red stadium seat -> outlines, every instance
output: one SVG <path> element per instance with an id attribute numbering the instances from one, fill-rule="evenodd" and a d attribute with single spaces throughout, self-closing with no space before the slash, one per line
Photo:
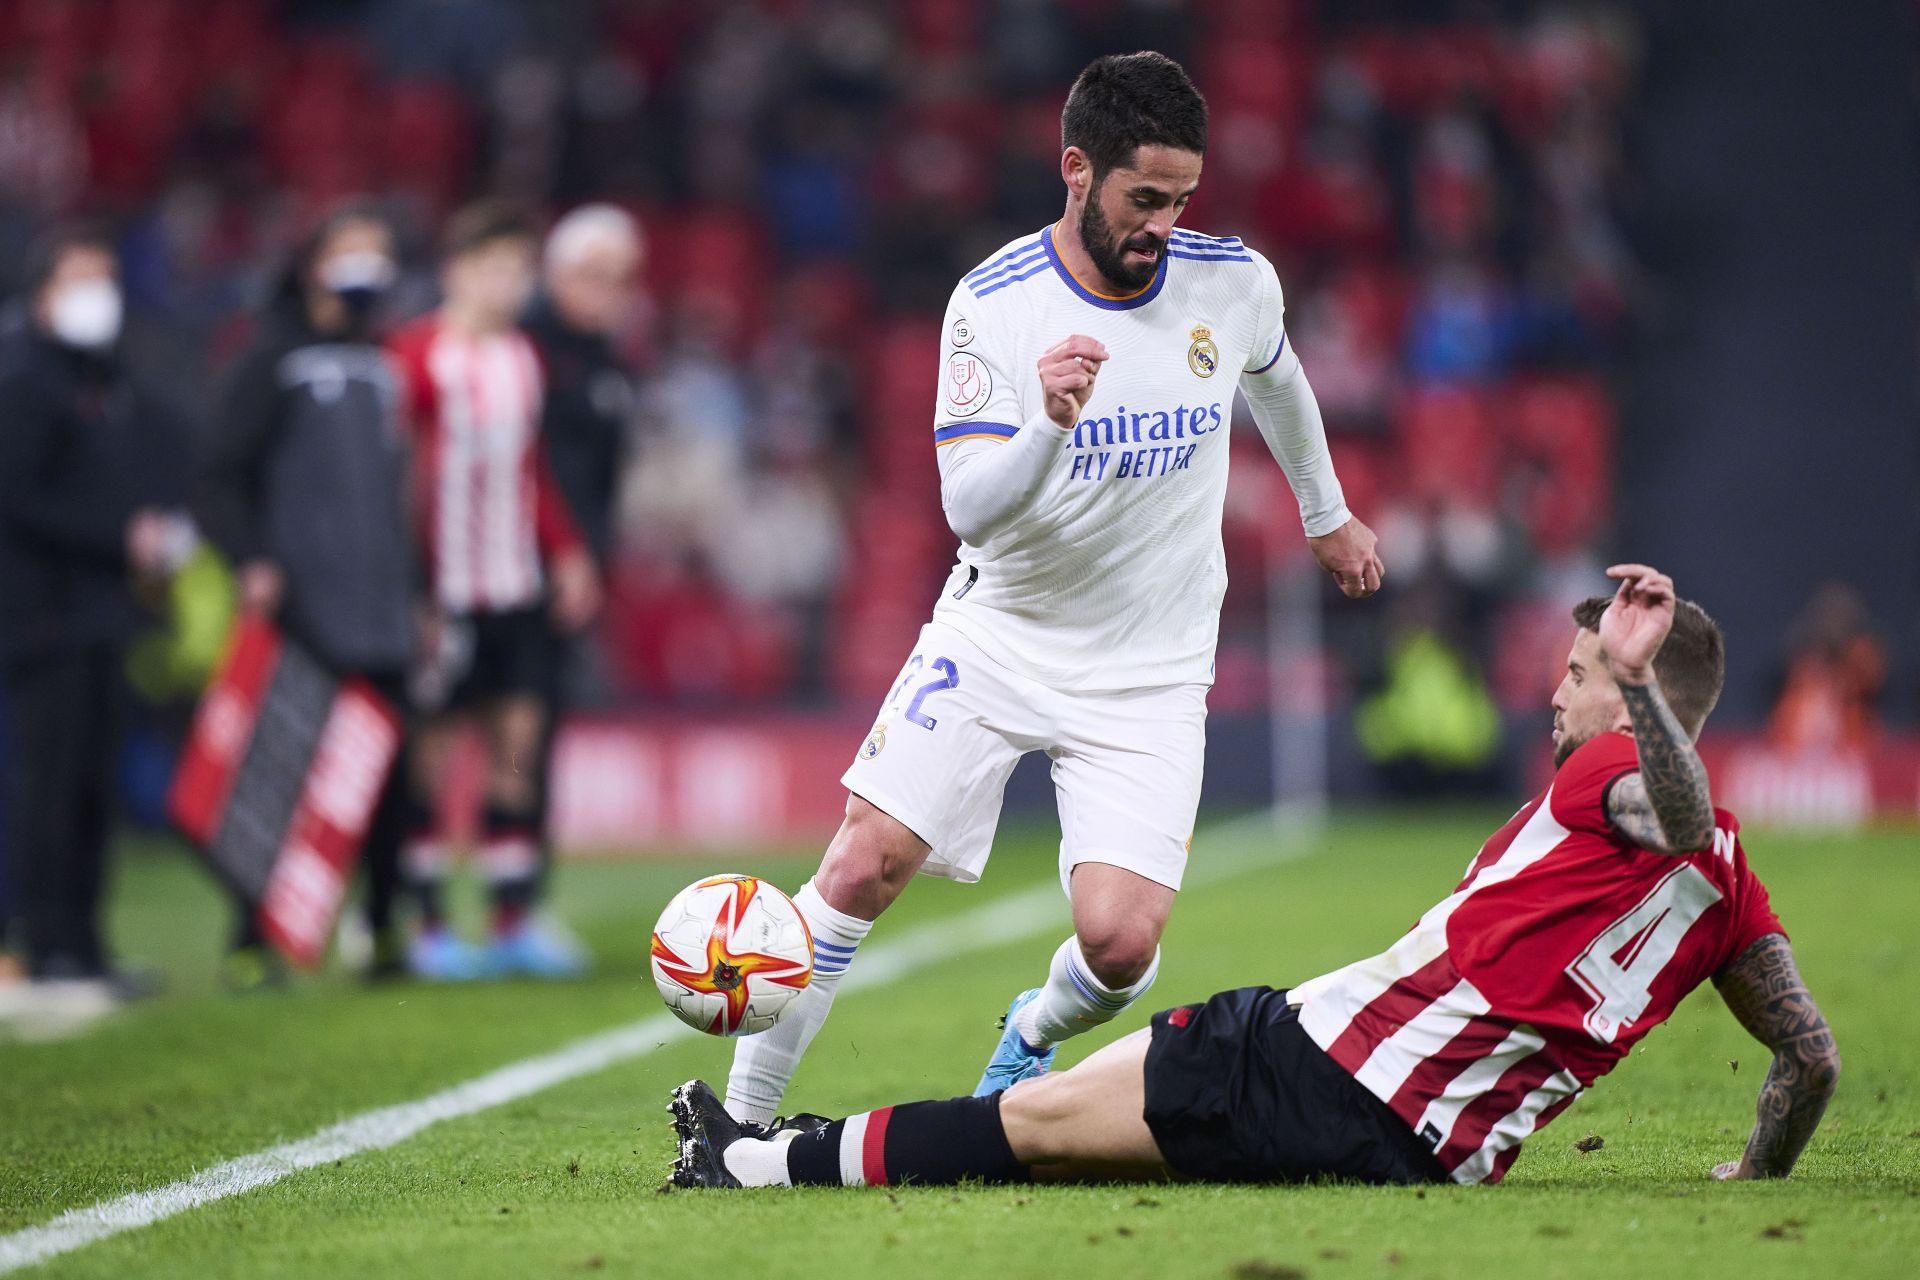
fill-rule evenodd
<path id="1" fill-rule="evenodd" d="M 1590 377 L 1531 378 L 1511 386 L 1502 396 L 1501 417 L 1511 489 L 1517 491 L 1517 510 L 1538 549 L 1548 557 L 1574 548 L 1594 537 L 1612 505 L 1612 478 L 1609 454 L 1612 433 L 1610 408 L 1601 389 Z"/>
<path id="2" fill-rule="evenodd" d="M 1402 395 L 1396 416 L 1402 455 L 1402 475 L 1407 492 L 1417 499 L 1436 504 L 1462 504 L 1479 509 L 1491 509 L 1496 502 L 1498 478 L 1497 442 L 1488 394 L 1478 389 L 1459 386 L 1431 386 L 1412 389 Z"/>

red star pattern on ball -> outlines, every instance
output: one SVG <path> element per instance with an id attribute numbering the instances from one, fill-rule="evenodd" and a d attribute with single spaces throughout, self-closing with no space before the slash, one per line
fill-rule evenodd
<path id="1" fill-rule="evenodd" d="M 733 890 L 717 914 L 708 937 L 704 970 L 687 965 L 656 933 L 652 938 L 650 952 L 662 973 L 691 991 L 724 996 L 725 1005 L 707 1029 L 711 1034 L 730 1035 L 741 1025 L 750 996 L 748 978 L 757 975 L 769 982 L 798 990 L 807 987 L 811 978 L 811 964 L 756 952 L 733 952 L 729 945 L 761 883 L 750 876 L 716 877 L 698 886 L 725 883 Z"/>

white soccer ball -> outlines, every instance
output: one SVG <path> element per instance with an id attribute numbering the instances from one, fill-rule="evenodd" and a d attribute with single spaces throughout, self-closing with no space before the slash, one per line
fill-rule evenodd
<path id="1" fill-rule="evenodd" d="M 651 943 L 651 968 L 659 991 L 672 1013 L 697 1030 L 720 1036 L 751 1035 L 773 1027 L 811 981 L 814 961 L 811 933 L 793 900 L 772 885 L 753 876 L 729 874 L 705 878 L 681 891 L 669 902 L 656 924 Z"/>

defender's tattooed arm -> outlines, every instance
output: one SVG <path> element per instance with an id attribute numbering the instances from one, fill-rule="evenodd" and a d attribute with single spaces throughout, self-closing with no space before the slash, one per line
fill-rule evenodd
<path id="1" fill-rule="evenodd" d="M 1762 937 L 1712 979 L 1729 1008 L 1750 1033 L 1773 1051 L 1773 1061 L 1757 1101 L 1755 1126 L 1742 1159 L 1717 1166 L 1713 1176 L 1723 1179 L 1752 1179 L 1787 1176 L 1821 1119 L 1840 1074 L 1840 1060 L 1830 1029 L 1799 974 L 1790 944 L 1782 934 L 1772 933 Z"/>
<path id="2" fill-rule="evenodd" d="M 1617 780 L 1607 793 L 1607 816 L 1618 830 L 1640 847 L 1664 853 L 1690 853 L 1708 848 L 1713 839 L 1714 815 L 1707 774 L 1691 739 L 1674 714 L 1656 682 L 1637 684 L 1621 682 L 1618 687 L 1632 721 L 1640 769 Z"/>

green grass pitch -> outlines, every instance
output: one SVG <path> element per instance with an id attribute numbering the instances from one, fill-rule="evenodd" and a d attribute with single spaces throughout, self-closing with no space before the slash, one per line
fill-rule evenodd
<path id="1" fill-rule="evenodd" d="M 671 1151 L 662 1105 L 669 1086 L 696 1074 L 723 1080 L 730 1046 L 700 1037 L 672 1040 L 650 1055 L 282 1181 L 80 1249 L 23 1274 L 115 1277 L 337 1275 L 776 1277 L 802 1276 L 1413 1277 L 1915 1276 L 1920 1273 L 1920 1039 L 1910 1012 L 1920 972 L 1920 844 L 1910 830 L 1821 838 L 1750 832 L 1748 851 L 1771 888 L 1847 1062 L 1839 1094 L 1793 1180 L 1781 1184 L 1714 1184 L 1706 1171 L 1740 1152 L 1767 1060 L 1706 989 L 1628 1061 L 1533 1142 L 1500 1188 L 1213 1187 L 825 1190 L 658 1194 Z M 601 975 L 582 984 L 364 988 L 337 974 L 245 999 L 222 995 L 213 976 L 226 917 L 206 879 L 183 854 L 151 851 L 124 862 L 115 930 L 127 953 L 162 963 L 177 977 L 170 993 L 69 1042 L 0 1045 L 0 1235 L 44 1222 L 64 1210 L 166 1183 L 377 1106 L 405 1101 L 660 1009 L 644 960 L 651 915 L 685 881 L 723 867 L 764 873 L 791 890 L 810 871 L 810 854 L 772 852 L 565 866 L 558 879 L 559 909 L 599 951 Z M 1183 894 L 1169 931 L 1155 1009 L 1255 981 L 1285 985 L 1382 949 L 1450 886 L 1501 813 L 1442 811 L 1339 820 L 1322 841 Z M 994 1021 L 1011 994 L 1036 980 L 1065 925 L 934 964 L 895 984 L 845 993 L 789 1094 L 791 1107 L 833 1113 L 968 1090 L 995 1038 Z M 878 928 L 871 943 L 1056 877 L 1050 832 L 1008 831 L 982 886 L 922 881 Z M 1257 859 L 1274 840 L 1243 825 L 1200 834 L 1194 864 Z M 1062 1051 L 1063 1065 L 1146 1020 L 1145 1007 Z"/>

